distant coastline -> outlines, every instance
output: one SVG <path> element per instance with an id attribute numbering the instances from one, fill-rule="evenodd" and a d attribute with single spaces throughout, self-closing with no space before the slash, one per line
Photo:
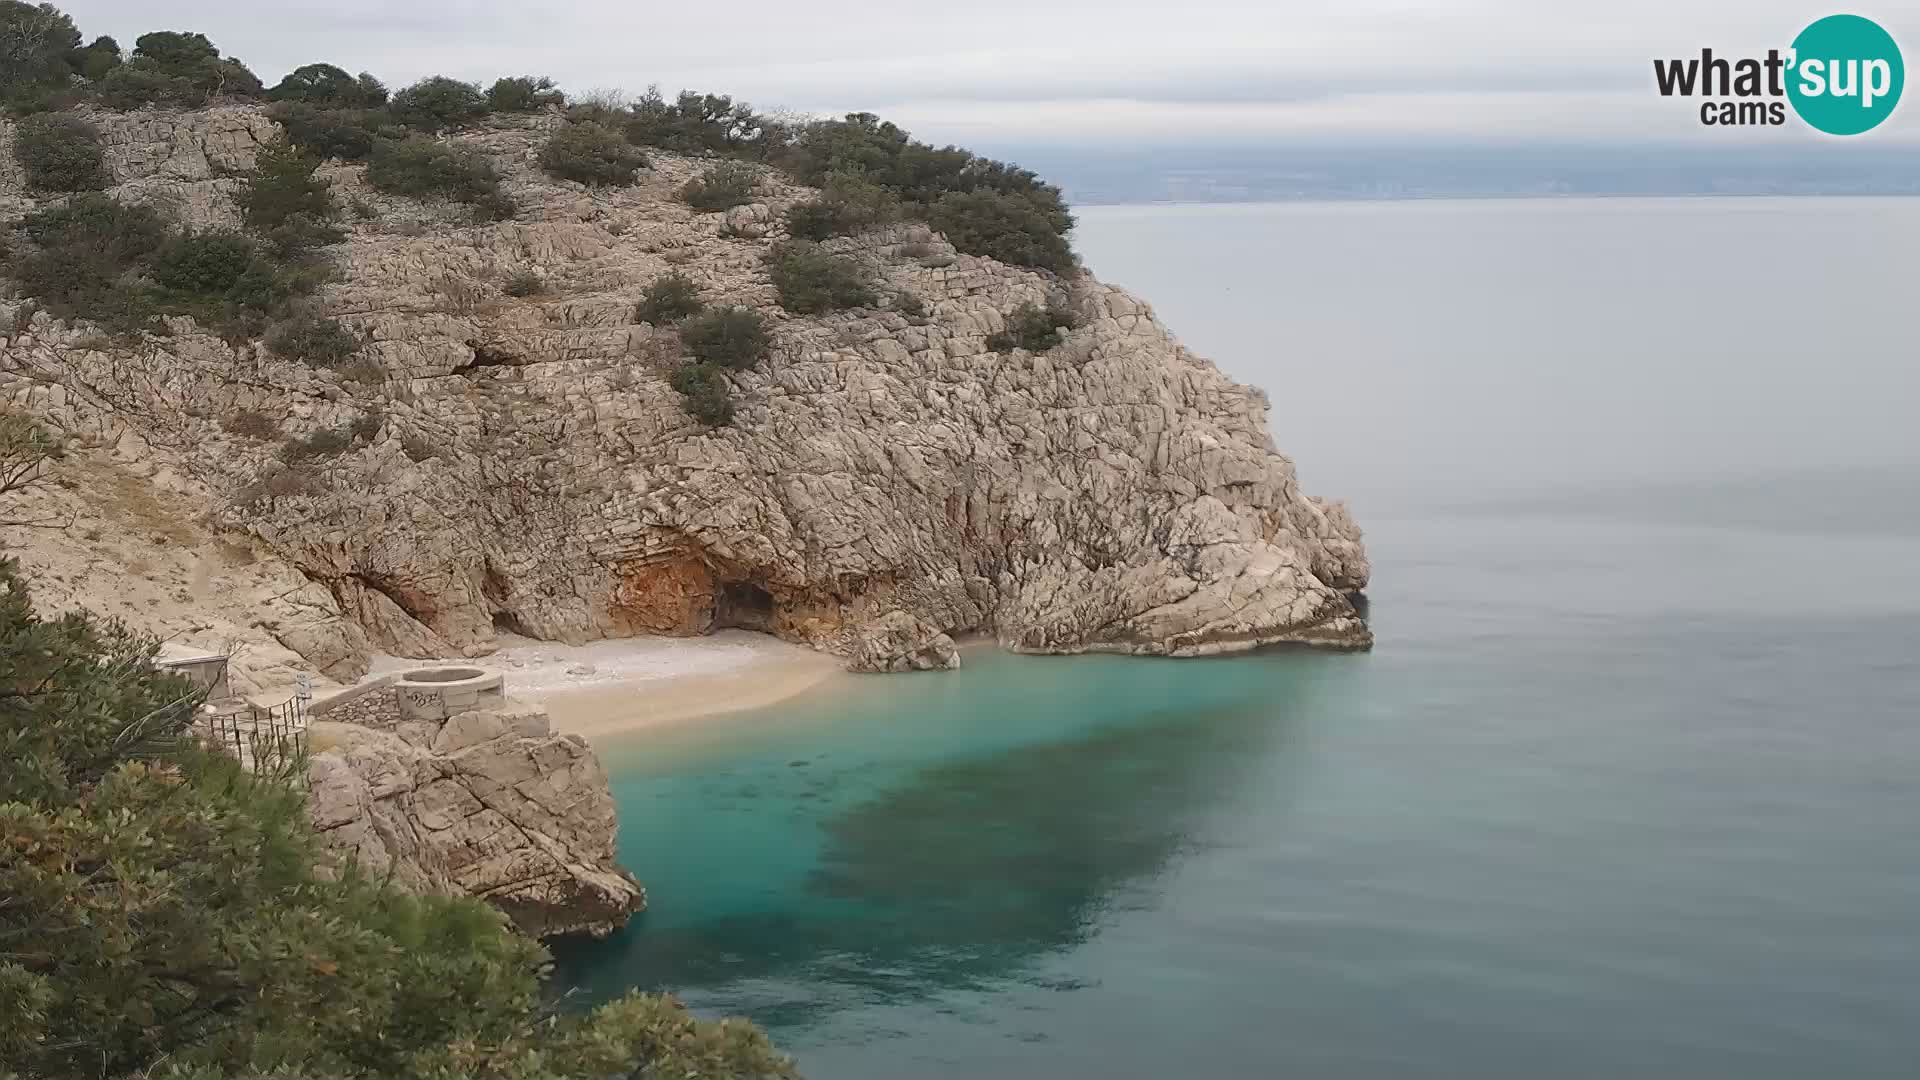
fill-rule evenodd
<path id="1" fill-rule="evenodd" d="M 1810 199 L 1874 199 L 1920 197 L 1920 190 L 1876 193 L 1804 192 L 1689 192 L 1663 193 L 1613 192 L 1489 193 L 1448 193 L 1375 195 L 1353 194 L 1274 195 L 1258 197 L 1223 196 L 1212 198 L 1075 198 L 1068 194 L 1071 206 L 1089 208 L 1205 206 L 1234 206 L 1276 204 L 1511 201 L 1538 202 L 1581 200 L 1683 199 L 1756 199 L 1779 198 Z"/>
<path id="2" fill-rule="evenodd" d="M 1376 201 L 1590 197 L 1793 196 L 1887 196 L 1920 194 L 1920 146 L 1891 142 L 1844 143 L 1828 140 L 1772 144 L 1682 145 L 1325 145 L 1107 147 L 1103 146 L 1027 146 L 1006 148 L 1016 159 L 1064 188 L 1070 201 L 1086 206 L 1179 202 Z"/>

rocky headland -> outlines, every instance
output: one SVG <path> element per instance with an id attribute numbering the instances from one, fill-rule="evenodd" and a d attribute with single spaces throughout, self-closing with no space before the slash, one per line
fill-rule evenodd
<path id="1" fill-rule="evenodd" d="M 535 162 L 565 116 L 550 111 L 489 119 L 449 138 L 493 162 L 516 209 L 509 220 L 474 225 L 466 207 L 381 194 L 358 165 L 329 163 L 319 173 L 352 208 L 318 305 L 361 338 L 363 360 L 348 378 L 170 316 L 162 333 L 109 337 L 83 320 L 58 320 L 23 298 L 0 301 L 0 396 L 172 505 L 196 507 L 192 528 L 246 547 L 251 574 L 285 582 L 272 602 L 298 614 L 221 622 L 279 657 L 290 651 L 337 680 L 357 678 L 374 650 L 418 658 L 485 655 L 504 630 L 561 642 L 750 627 L 838 654 L 857 670 L 893 671 L 955 664 L 952 635 L 986 633 L 1015 651 L 1198 655 L 1284 642 L 1364 648 L 1371 636 L 1350 600 L 1369 575 L 1359 532 L 1343 506 L 1307 496 L 1266 430 L 1267 400 L 1179 345 L 1144 302 L 1082 274 L 1068 278 L 961 253 L 924 224 L 891 224 L 822 245 L 866 268 L 883 299 L 872 307 L 807 316 L 782 311 L 763 264 L 790 207 L 816 194 L 769 170 L 746 205 L 700 213 L 677 194 L 706 161 L 654 150 L 634 186 L 595 188 L 551 178 Z M 161 206 L 192 228 L 238 228 L 235 194 L 277 127 L 260 106 L 95 114 L 115 197 Z M 772 327 L 769 359 L 729 375 L 736 416 L 715 428 L 692 419 L 668 383 L 681 352 L 674 329 L 635 320 L 644 287 L 670 270 L 692 278 L 709 301 L 759 310 Z M 1075 326 L 1042 353 L 989 343 L 1022 304 L 1067 306 Z M 29 189 L 0 124 L 0 216 L 15 217 L 54 201 Z M 351 429 L 351 441 L 328 455 L 291 460 L 281 442 Z M 57 533 L 32 538 L 36 550 L 79 542 Z"/>

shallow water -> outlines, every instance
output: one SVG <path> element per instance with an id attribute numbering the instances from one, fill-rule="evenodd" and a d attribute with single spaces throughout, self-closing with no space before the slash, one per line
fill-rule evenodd
<path id="1" fill-rule="evenodd" d="M 1803 479 L 1733 485 L 1674 479 L 1654 498 L 1566 486 L 1517 500 L 1493 458 L 1459 491 L 1417 491 L 1392 460 L 1367 455 L 1305 476 L 1344 471 L 1376 492 L 1360 509 L 1377 570 L 1370 611 L 1380 646 L 1365 656 L 1289 651 L 1202 661 L 1017 657 L 977 650 L 961 672 L 851 680 L 771 710 L 656 733 L 605 748 L 622 819 L 621 858 L 649 884 L 654 908 L 613 941 L 565 949 L 562 970 L 594 996 L 636 985 L 675 990 L 702 1011 L 747 1013 L 766 1024 L 812 1076 L 841 1078 L 1258 1076 L 1703 1078 L 1914 1077 L 1920 1039 L 1920 531 L 1896 514 L 1865 528 L 1807 509 Z M 1842 472 L 1877 506 L 1907 497 L 1912 472 Z M 1199 283 L 1167 296 L 1143 285 L 1175 328 Z M 1245 341 L 1238 374 L 1281 387 L 1254 369 L 1276 362 Z M 1857 433 L 1835 433 L 1831 462 L 1864 445 Z M 1729 439 L 1758 421 L 1730 409 Z M 1793 464 L 1819 463 L 1818 445 L 1801 443 Z"/>

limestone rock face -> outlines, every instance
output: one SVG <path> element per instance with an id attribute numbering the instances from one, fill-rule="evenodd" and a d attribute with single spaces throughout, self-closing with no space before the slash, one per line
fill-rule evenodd
<path id="1" fill-rule="evenodd" d="M 616 821 L 605 772 L 583 739 L 554 735 L 544 713 L 517 704 L 505 710 L 462 713 L 443 722 L 396 722 L 363 714 L 357 724 L 315 721 L 310 732 L 309 815 L 327 847 L 409 891 L 478 897 L 500 908 L 524 932 L 537 936 L 611 933 L 645 905 L 645 890 L 613 862 Z"/>
<path id="2" fill-rule="evenodd" d="M 327 590 L 376 645 L 407 655 L 483 655 L 502 629 L 565 642 L 647 633 L 700 634 L 725 625 L 761 629 L 843 655 L 854 668 L 891 671 L 948 665 L 953 634 L 988 633 L 1018 651 L 1196 655 L 1284 642 L 1364 648 L 1372 638 L 1348 597 L 1365 587 L 1369 570 L 1359 531 L 1344 506 L 1307 497 L 1266 430 L 1267 399 L 1180 346 L 1143 301 L 1085 276 L 1069 281 L 959 253 L 925 226 L 903 225 L 829 243 L 867 268 L 882 306 L 807 318 L 782 312 L 762 263 L 790 205 L 813 194 L 768 175 L 750 205 L 703 215 L 675 195 L 705 165 L 657 151 L 636 187 L 597 192 L 542 176 L 533 162 L 557 117 L 503 120 L 460 139 L 493 158 L 521 212 L 513 221 L 474 227 L 465 211 L 373 193 L 358 166 L 327 166 L 337 192 L 373 215 L 355 217 L 322 306 L 364 336 L 373 373 L 354 380 L 282 360 L 255 346 L 231 347 L 184 322 L 137 350 L 95 351 L 85 329 L 35 317 L 0 346 L 0 391 L 64 387 L 58 423 L 83 432 L 129 431 L 214 493 L 216 522 L 252 534 Z M 637 323 L 633 308 L 647 284 L 670 269 L 694 278 L 708 303 L 751 305 L 771 321 L 772 356 L 731 377 L 737 419 L 711 430 L 689 419 L 666 379 L 681 353 L 675 330 Z M 114 130 L 116 176 L 174 175 L 209 216 L 230 207 L 229 180 L 199 176 L 195 160 L 243 156 L 266 121 L 244 109 L 141 119 Z M 315 465 L 285 465 L 274 442 L 230 434 L 218 421 L 242 409 L 269 415 L 287 437 L 376 417 L 375 433 Z M 1049 352 L 994 351 L 986 343 L 1021 303 L 1069 305 L 1080 324 Z M 544 280 L 542 295 L 511 298 L 502 284 L 525 271 Z"/>
<path id="3" fill-rule="evenodd" d="M 950 636 L 909 612 L 896 610 L 862 626 L 851 641 L 847 665 L 849 670 L 861 672 L 898 672 L 918 670 L 951 670 L 960 667 L 960 656 Z"/>

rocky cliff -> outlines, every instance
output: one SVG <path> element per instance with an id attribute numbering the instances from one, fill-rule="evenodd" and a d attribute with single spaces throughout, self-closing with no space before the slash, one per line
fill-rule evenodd
<path id="1" fill-rule="evenodd" d="M 1345 507 L 1306 496 L 1266 430 L 1267 400 L 1180 346 L 1139 299 L 1086 277 L 1070 282 L 957 252 L 924 226 L 897 226 L 828 244 L 861 261 L 886 294 L 921 302 L 801 318 L 781 311 L 761 262 L 787 207 L 812 193 L 770 175 L 750 206 L 699 214 L 675 196 L 704 163 L 654 151 L 638 186 L 600 191 L 546 178 L 532 161 L 558 116 L 497 119 L 459 139 L 493 158 L 519 211 L 513 220 L 475 227 L 462 207 L 425 204 L 373 192 L 359 166 L 327 166 L 336 194 L 356 208 L 323 307 L 366 338 L 365 363 L 344 377 L 206 334 L 184 319 L 133 346 L 0 299 L 0 395 L 209 509 L 207 527 L 247 535 L 324 594 L 295 637 L 274 636 L 337 678 L 359 674 L 372 647 L 411 657 L 485 654 L 501 629 L 559 641 L 753 627 L 836 652 L 862 670 L 900 670 L 953 663 L 951 635 L 988 632 L 1016 651 L 1194 655 L 1286 642 L 1362 648 L 1371 636 L 1348 597 L 1366 585 L 1369 564 Z M 99 115 L 117 195 L 171 204 L 182 221 L 234 225 L 233 186 L 274 127 L 257 109 Z M 752 305 L 774 322 L 773 358 L 733 377 L 734 424 L 710 430 L 689 418 L 665 378 L 680 352 L 675 332 L 635 321 L 640 290 L 668 269 L 692 276 L 710 302 Z M 1053 300 L 1072 307 L 1080 325 L 1048 352 L 994 351 L 986 342 L 1018 305 Z M 345 452 L 297 467 L 276 454 L 279 439 L 355 424 L 362 434 Z M 0 124 L 0 214 L 31 208 Z M 236 433 L 239 414 L 268 418 L 272 439 Z M 505 281 L 531 273 L 544 286 L 534 296 L 507 296 Z"/>
<path id="2" fill-rule="evenodd" d="M 474 896 L 501 908 L 523 932 L 536 936 L 570 934 L 607 935 L 645 905 L 645 891 L 614 863 L 615 811 L 604 770 L 593 752 L 579 736 L 555 736 L 543 711 L 521 704 L 462 713 L 441 721 L 401 720 L 388 690 L 377 690 L 345 707 L 329 711 L 310 728 L 309 815 L 324 844 L 374 875 L 411 892 Z"/>

